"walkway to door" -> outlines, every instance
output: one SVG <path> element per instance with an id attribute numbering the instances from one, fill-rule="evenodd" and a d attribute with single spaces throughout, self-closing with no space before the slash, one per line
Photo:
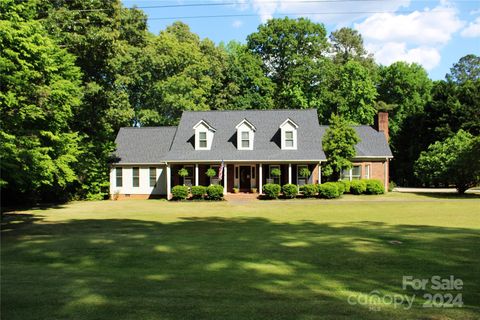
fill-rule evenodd
<path id="1" fill-rule="evenodd" d="M 258 200 L 258 193 L 245 193 L 242 192 L 238 193 L 228 193 L 224 195 L 225 200 L 229 201 L 230 202 L 245 202 Z"/>

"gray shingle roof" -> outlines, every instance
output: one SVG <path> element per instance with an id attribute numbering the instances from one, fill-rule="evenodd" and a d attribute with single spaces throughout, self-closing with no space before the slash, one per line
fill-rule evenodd
<path id="1" fill-rule="evenodd" d="M 280 161 L 284 160 L 297 161 L 308 160 L 319 161 L 327 159 L 321 146 L 323 136 L 328 126 L 319 126 L 316 110 L 264 110 L 184 112 L 178 127 L 163 127 L 121 128 L 115 141 L 117 145 L 115 154 L 118 164 L 125 164 L 158 163 L 168 161 L 178 162 L 185 161 L 243 161 Z M 354 126 L 356 131 L 362 142 L 356 145 L 357 157 L 391 157 L 392 153 L 382 132 L 377 131 L 369 126 Z M 203 119 L 216 129 L 211 150 L 194 150 L 194 133 L 193 126 Z M 254 139 L 254 150 L 238 150 L 236 146 L 237 139 L 235 127 L 244 119 L 248 119 L 256 128 Z M 297 150 L 281 150 L 280 143 L 280 132 L 279 127 L 288 117 L 298 125 Z"/>
<path id="2" fill-rule="evenodd" d="M 268 160 L 272 161 L 287 160 L 312 160 L 319 161 L 325 159 L 318 133 L 320 129 L 316 110 L 260 110 L 184 112 L 180 121 L 171 149 L 166 156 L 167 161 L 181 161 L 238 160 Z M 213 140 L 211 150 L 194 150 L 194 133 L 193 126 L 203 119 L 216 129 Z M 237 140 L 235 127 L 245 118 L 257 128 L 254 137 L 254 150 L 238 150 L 236 144 Z M 280 131 L 279 127 L 288 117 L 299 125 L 297 137 L 297 150 L 281 150 L 280 143 Z"/>
<path id="3" fill-rule="evenodd" d="M 114 156 L 117 164 L 146 164 L 163 162 L 166 154 L 169 150 L 176 131 L 176 127 L 147 127 L 139 128 L 125 127 L 120 129 L 115 141 L 117 146 Z"/>
<path id="4" fill-rule="evenodd" d="M 360 142 L 355 146 L 356 152 L 356 157 L 392 157 L 392 154 L 383 132 L 379 132 L 370 126 L 366 125 L 360 126 L 354 126 L 355 131 L 360 139 Z M 329 126 L 322 125 L 320 128 L 320 134 L 319 132 L 320 139 L 322 138 Z"/>

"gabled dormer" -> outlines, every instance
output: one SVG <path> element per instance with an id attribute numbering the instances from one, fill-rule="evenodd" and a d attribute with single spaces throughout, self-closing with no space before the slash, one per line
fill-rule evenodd
<path id="1" fill-rule="evenodd" d="M 195 131 L 195 150 L 210 150 L 213 142 L 214 134 L 216 130 L 215 128 L 214 128 L 204 120 L 202 118 L 193 128 Z"/>
<path id="2" fill-rule="evenodd" d="M 244 119 L 236 126 L 237 134 L 237 149 L 240 150 L 253 150 L 254 142 L 254 136 L 256 129 L 254 125 L 246 119 Z"/>
<path id="3" fill-rule="evenodd" d="M 297 148 L 297 133 L 298 125 L 292 120 L 288 118 L 280 125 L 281 137 L 281 149 L 284 150 L 296 150 Z"/>

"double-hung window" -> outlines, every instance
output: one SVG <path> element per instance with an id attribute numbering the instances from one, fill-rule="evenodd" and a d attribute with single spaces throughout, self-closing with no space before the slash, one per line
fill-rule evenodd
<path id="1" fill-rule="evenodd" d="M 150 186 L 151 187 L 155 187 L 156 185 L 157 180 L 156 177 L 156 168 L 154 167 L 150 167 L 149 170 Z"/>
<path id="2" fill-rule="evenodd" d="M 123 183 L 122 167 L 121 169 L 121 167 L 117 167 L 116 170 L 116 187 L 122 187 Z"/>
<path id="3" fill-rule="evenodd" d="M 207 132 L 202 132 L 204 131 L 200 132 L 199 133 L 199 147 L 202 148 L 207 148 Z"/>
<path id="4" fill-rule="evenodd" d="M 242 131 L 241 134 L 241 144 L 242 148 L 249 148 L 250 146 L 249 132 L 247 131 Z"/>
<path id="5" fill-rule="evenodd" d="M 139 187 L 139 167 L 133 167 L 132 170 L 132 186 L 135 187 Z"/>
<path id="6" fill-rule="evenodd" d="M 285 147 L 288 148 L 293 148 L 294 146 L 294 142 L 293 131 L 286 131 L 285 134 Z"/>
<path id="7" fill-rule="evenodd" d="M 341 180 L 349 180 L 349 181 L 353 180 L 357 180 L 361 179 L 361 166 L 359 165 L 355 165 L 357 166 L 354 166 L 350 169 L 344 169 L 341 174 Z"/>

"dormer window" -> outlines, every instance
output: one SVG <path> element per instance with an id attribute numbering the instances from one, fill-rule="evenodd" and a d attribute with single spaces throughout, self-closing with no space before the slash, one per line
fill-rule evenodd
<path id="1" fill-rule="evenodd" d="M 242 131 L 241 134 L 241 147 L 247 149 L 250 147 L 249 131 Z"/>
<path id="2" fill-rule="evenodd" d="M 214 133 L 216 129 L 212 127 L 209 123 L 204 120 L 200 120 L 193 128 L 195 131 L 195 150 L 210 150 L 213 142 Z"/>
<path id="3" fill-rule="evenodd" d="M 201 131 L 203 132 L 199 132 L 199 147 L 202 148 L 207 148 L 207 132 Z"/>
<path id="4" fill-rule="evenodd" d="M 285 134 L 285 147 L 288 148 L 293 148 L 294 146 L 294 144 L 293 131 L 286 131 Z"/>
<path id="5" fill-rule="evenodd" d="M 254 142 L 254 134 L 256 130 L 255 126 L 250 122 L 246 119 L 244 119 L 236 126 L 237 132 L 237 148 L 240 150 L 253 150 Z"/>
<path id="6" fill-rule="evenodd" d="M 288 118 L 288 119 L 283 122 L 280 126 L 281 136 L 281 149 L 284 150 L 296 150 L 297 148 L 297 132 L 298 126 L 295 122 Z"/>

